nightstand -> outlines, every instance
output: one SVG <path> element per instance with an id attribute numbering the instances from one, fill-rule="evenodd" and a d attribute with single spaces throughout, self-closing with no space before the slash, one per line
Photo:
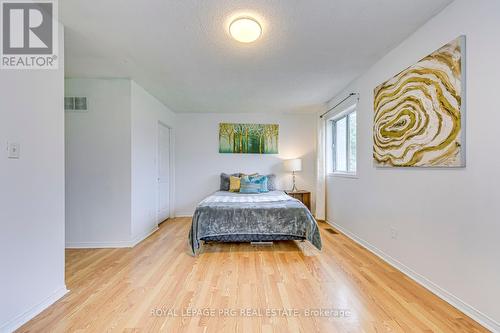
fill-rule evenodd
<path id="1" fill-rule="evenodd" d="M 311 192 L 302 190 L 296 191 L 286 190 L 285 193 L 290 196 L 302 202 L 309 210 L 311 209 L 310 205 L 311 201 Z"/>

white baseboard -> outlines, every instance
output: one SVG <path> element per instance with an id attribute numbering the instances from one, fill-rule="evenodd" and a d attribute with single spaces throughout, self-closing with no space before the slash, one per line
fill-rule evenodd
<path id="1" fill-rule="evenodd" d="M 332 222 L 326 221 L 329 224 L 340 231 L 348 237 L 374 254 L 392 266 L 400 271 L 425 288 L 467 315 L 485 327 L 493 332 L 500 332 L 500 324 L 496 321 L 460 299 L 454 295 L 403 264 L 371 244 L 338 224 Z"/>
<path id="2" fill-rule="evenodd" d="M 147 238 L 158 230 L 159 230 L 158 226 L 155 226 L 154 228 L 149 231 L 144 233 L 144 234 L 138 236 L 133 239 L 130 244 L 131 246 L 129 247 L 134 247 L 141 242 Z"/>
<path id="3" fill-rule="evenodd" d="M 25 312 L 18 315 L 6 322 L 0 325 L 0 333 L 9 333 L 14 331 L 32 319 L 40 313 L 58 300 L 66 294 L 69 290 L 68 291 L 65 285 L 64 285 L 39 303 L 31 308 Z"/>
<path id="4" fill-rule="evenodd" d="M 131 243 L 131 241 L 115 241 L 113 242 L 67 242 L 65 247 L 68 249 L 77 249 L 98 248 L 129 248 Z"/>
<path id="5" fill-rule="evenodd" d="M 140 235 L 129 241 L 100 242 L 66 242 L 66 249 L 81 249 L 104 248 L 131 248 L 135 246 L 145 239 L 158 230 L 156 225 L 152 230 Z"/>
<path id="6" fill-rule="evenodd" d="M 177 213 L 176 215 L 175 213 L 175 218 L 188 217 L 192 217 L 194 213 Z"/>

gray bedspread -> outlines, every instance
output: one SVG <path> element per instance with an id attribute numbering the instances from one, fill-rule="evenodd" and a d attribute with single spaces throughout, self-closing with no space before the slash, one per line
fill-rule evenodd
<path id="1" fill-rule="evenodd" d="M 318 226 L 314 218 L 307 208 L 299 201 L 286 195 L 280 191 L 272 191 L 268 193 L 254 194 L 244 194 L 218 191 L 205 199 L 198 205 L 194 214 L 189 235 L 189 242 L 194 255 L 200 247 L 200 242 L 204 239 L 212 239 L 233 235 L 256 235 L 257 239 L 259 235 L 265 235 L 272 238 L 279 239 L 288 236 L 292 239 L 306 239 L 313 244 L 316 248 L 321 249 L 321 240 Z"/>

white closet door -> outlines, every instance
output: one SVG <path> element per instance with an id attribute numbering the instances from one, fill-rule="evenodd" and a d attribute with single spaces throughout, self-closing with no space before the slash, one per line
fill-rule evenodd
<path id="1" fill-rule="evenodd" d="M 170 208 L 170 129 L 162 124 L 159 124 L 158 129 L 158 192 L 158 223 L 159 223 L 169 218 Z"/>

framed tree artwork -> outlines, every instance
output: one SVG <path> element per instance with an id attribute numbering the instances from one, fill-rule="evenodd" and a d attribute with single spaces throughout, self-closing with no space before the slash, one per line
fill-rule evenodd
<path id="1" fill-rule="evenodd" d="M 251 124 L 229 123 L 219 123 L 219 152 L 222 153 L 255 154 L 277 154 L 278 152 L 279 124 Z"/>

